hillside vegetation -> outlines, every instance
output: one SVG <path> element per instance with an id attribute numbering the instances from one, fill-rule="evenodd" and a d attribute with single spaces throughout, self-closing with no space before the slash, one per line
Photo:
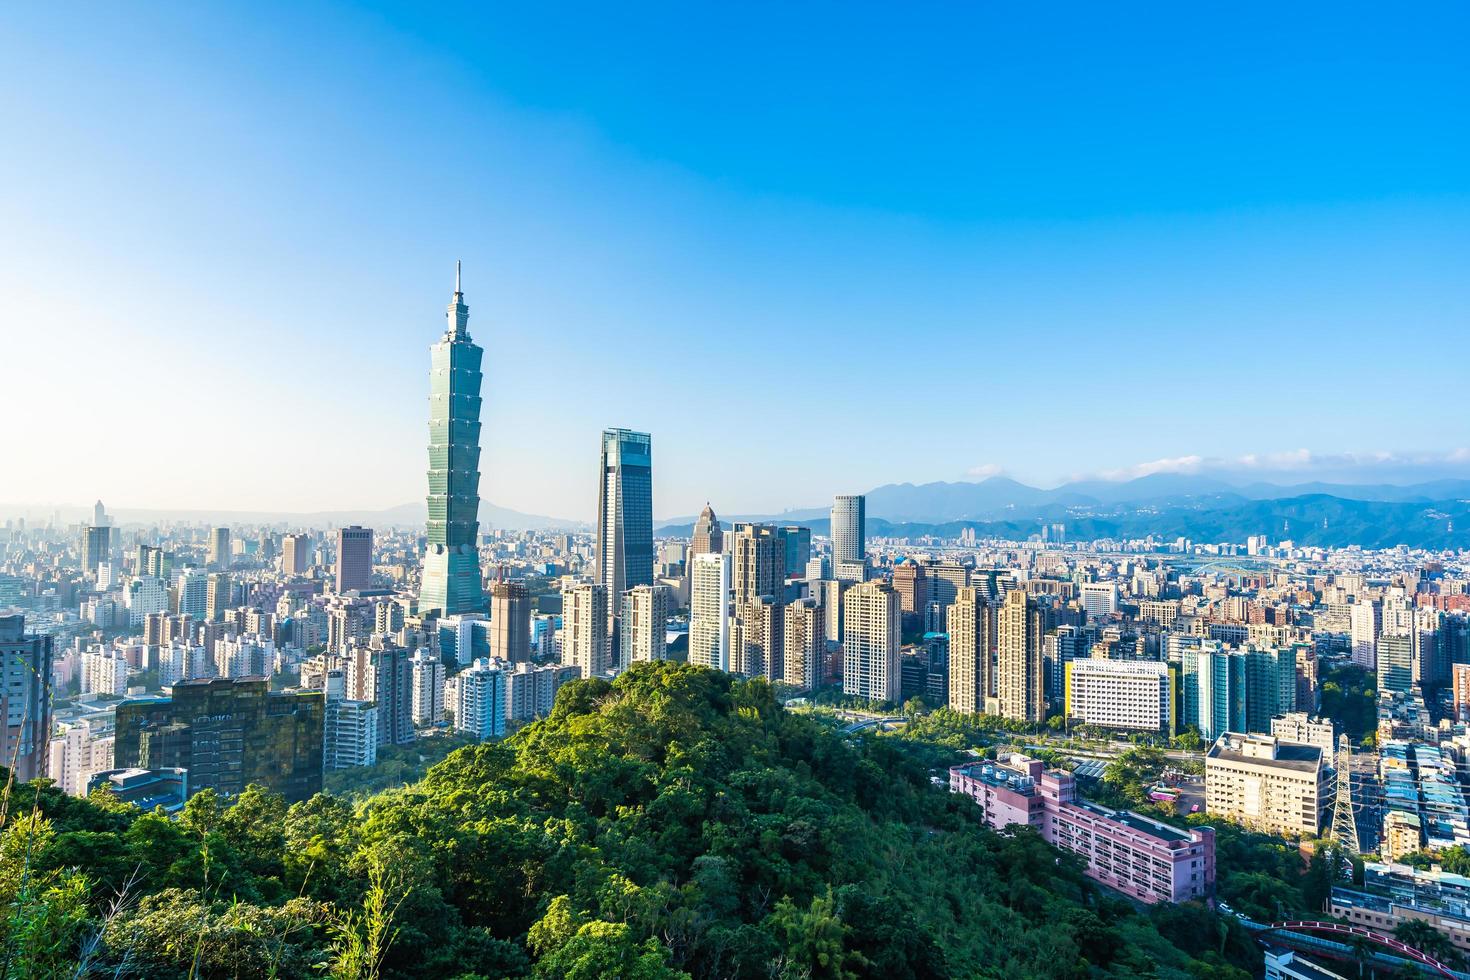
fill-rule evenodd
<path id="1" fill-rule="evenodd" d="M 175 821 L 105 801 L 71 799 L 40 783 L 12 790 L 0 864 L 8 977 L 93 975 L 175 978 L 410 977 L 761 977 L 1247 977 L 1260 958 L 1238 926 L 1196 905 L 1140 910 L 1084 879 L 1079 864 L 1028 831 L 1001 835 L 981 826 L 973 802 L 931 785 L 923 748 L 897 738 L 847 737 L 820 719 L 783 711 L 768 685 L 678 663 L 640 665 L 613 682 L 581 681 L 563 687 L 552 715 L 505 741 L 459 749 L 418 782 L 353 804 L 325 795 L 291 806 L 253 788 L 228 808 L 204 792 Z"/>

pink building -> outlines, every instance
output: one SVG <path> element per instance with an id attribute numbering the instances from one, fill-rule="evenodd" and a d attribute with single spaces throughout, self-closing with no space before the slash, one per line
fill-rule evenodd
<path id="1" fill-rule="evenodd" d="M 1215 875 L 1214 833 L 1211 828 L 1180 829 L 1129 811 L 1115 811 L 1078 798 L 1071 773 L 1044 770 L 1042 762 L 1015 754 L 1009 763 L 976 762 L 950 768 L 950 790 L 972 796 L 981 807 L 987 824 L 997 830 L 1019 822 L 1034 827 L 1048 843 L 1086 858 L 1088 875 L 1103 884 L 1147 904 L 1212 898 Z"/>

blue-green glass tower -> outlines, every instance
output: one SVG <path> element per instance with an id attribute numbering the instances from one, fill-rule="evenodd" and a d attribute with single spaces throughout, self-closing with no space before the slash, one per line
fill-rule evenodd
<path id="1" fill-rule="evenodd" d="M 457 262 L 455 291 L 447 312 L 447 326 L 443 338 L 431 348 L 427 542 L 419 600 L 420 615 L 436 609 L 444 616 L 487 611 L 477 551 L 482 349 L 472 342 L 467 329 L 468 311 L 460 286 L 460 270 Z"/>

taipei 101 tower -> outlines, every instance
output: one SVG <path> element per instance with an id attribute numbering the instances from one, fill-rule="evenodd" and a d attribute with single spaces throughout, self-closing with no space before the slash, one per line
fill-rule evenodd
<path id="1" fill-rule="evenodd" d="M 472 342 L 467 329 L 468 311 L 460 286 L 460 270 L 457 262 L 455 291 L 447 312 L 447 326 L 443 338 L 431 348 L 427 541 L 418 606 L 420 616 L 437 609 L 442 616 L 487 611 L 477 552 L 482 349 Z"/>

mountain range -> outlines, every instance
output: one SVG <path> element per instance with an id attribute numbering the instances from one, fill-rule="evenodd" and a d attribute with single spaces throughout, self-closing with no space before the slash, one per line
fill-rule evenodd
<path id="1" fill-rule="evenodd" d="M 1156 474 L 1127 481 L 1079 480 L 1051 489 L 1039 489 L 999 475 L 982 481 L 886 484 L 866 493 L 868 534 L 878 536 L 917 537 L 929 534 L 954 537 L 967 525 L 981 534 L 1024 540 L 1045 524 L 1062 523 L 1070 540 L 1158 536 L 1168 541 L 1182 536 L 1198 541 L 1243 541 L 1248 534 L 1266 534 L 1273 542 L 1288 538 L 1307 545 L 1383 547 L 1470 547 L 1470 480 L 1439 480 L 1411 485 L 1231 483 L 1217 478 L 1179 474 Z M 819 534 L 827 530 L 829 508 L 821 507 L 761 515 L 728 515 L 725 520 L 757 520 L 806 525 Z M 689 533 L 692 517 L 661 522 L 660 530 L 668 534 Z"/>

